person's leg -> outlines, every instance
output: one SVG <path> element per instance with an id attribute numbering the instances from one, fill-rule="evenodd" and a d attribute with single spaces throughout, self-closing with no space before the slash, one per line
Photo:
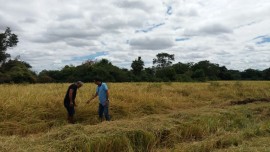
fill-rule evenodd
<path id="1" fill-rule="evenodd" d="M 75 111 L 74 107 L 70 107 L 69 105 L 65 105 L 66 110 L 67 108 L 68 116 L 68 122 L 73 124 L 74 122 L 74 118 L 73 117 L 75 113 Z"/>
<path id="2" fill-rule="evenodd" d="M 74 124 L 75 123 L 74 118 L 75 110 L 74 106 L 72 107 L 70 107 L 69 110 L 69 123 Z"/>
<path id="3" fill-rule="evenodd" d="M 67 119 L 68 123 L 70 119 L 69 112 L 70 114 L 68 106 L 65 104 L 64 106 L 67 111 Z"/>
<path id="4" fill-rule="evenodd" d="M 104 107 L 102 104 L 99 104 L 98 112 L 100 121 L 103 121 L 103 117 Z"/>
<path id="5" fill-rule="evenodd" d="M 69 116 L 68 119 L 68 123 L 73 124 L 74 124 L 74 121 L 73 116 Z"/>
<path id="6" fill-rule="evenodd" d="M 110 121 L 109 110 L 109 103 L 105 106 L 104 107 L 104 113 L 106 120 L 106 121 Z"/>

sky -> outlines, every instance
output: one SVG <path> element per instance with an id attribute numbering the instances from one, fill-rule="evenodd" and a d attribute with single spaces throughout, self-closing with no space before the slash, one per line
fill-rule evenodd
<path id="1" fill-rule="evenodd" d="M 104 0 L 100 1 L 92 0 L 0 0 L 0 32 L 3 33 L 7 26 L 18 36 L 19 42 L 17 46 L 6 51 L 13 57 L 20 56 L 21 59 L 31 64 L 34 71 L 39 72 L 44 69 L 51 70 L 59 70 L 66 65 L 78 65 L 87 60 L 98 60 L 105 58 L 117 66 L 130 69 L 130 64 L 140 55 L 145 63 L 145 67 L 151 67 L 154 59 L 158 53 L 164 52 L 175 55 L 175 63 L 180 62 L 184 63 L 201 61 L 206 60 L 234 70 L 244 70 L 250 68 L 262 70 L 270 67 L 270 0 L 165 0 Z"/>

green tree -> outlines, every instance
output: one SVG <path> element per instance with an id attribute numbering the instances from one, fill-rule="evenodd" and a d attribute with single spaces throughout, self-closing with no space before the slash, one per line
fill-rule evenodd
<path id="1" fill-rule="evenodd" d="M 172 65 L 172 61 L 174 61 L 174 54 L 163 53 L 159 53 L 155 56 L 158 58 L 153 59 L 153 65 L 156 65 L 157 68 L 163 68 L 168 67 Z"/>
<path id="2" fill-rule="evenodd" d="M 75 76 L 73 75 L 75 75 L 75 71 L 76 67 L 72 65 L 68 66 L 67 64 L 61 71 L 63 79 L 64 79 L 68 82 L 75 82 L 76 80 Z"/>
<path id="3" fill-rule="evenodd" d="M 5 31 L 4 33 L 0 33 L 0 63 L 4 63 L 6 60 L 6 59 L 10 57 L 10 54 L 6 53 L 6 51 L 9 47 L 13 47 L 17 45 L 18 41 L 17 35 L 16 35 L 12 33 L 11 34 L 11 29 L 8 27 Z"/>
<path id="4" fill-rule="evenodd" d="M 54 82 L 53 78 L 51 78 L 47 73 L 49 72 L 47 70 L 43 70 L 39 73 L 38 78 L 38 82 L 41 83 L 45 83 Z"/>
<path id="5" fill-rule="evenodd" d="M 35 83 L 37 80 L 36 74 L 32 71 L 30 70 L 29 66 L 31 67 L 29 64 L 23 61 L 15 60 L 10 60 L 6 62 L 2 65 L 2 67 L 5 76 L 1 78 L 0 78 L 1 80 L 0 81 L 3 82 L 7 83 L 12 82 L 19 83 L 26 82 Z M 10 79 L 7 79 L 8 78 Z"/>
<path id="6" fill-rule="evenodd" d="M 142 61 L 140 55 L 136 61 L 136 59 L 132 62 L 131 66 L 132 68 L 132 72 L 135 74 L 133 75 L 137 75 L 137 76 L 141 74 L 142 71 L 144 66 L 144 62 Z"/>
<path id="7" fill-rule="evenodd" d="M 163 81 L 167 81 L 165 82 L 170 81 L 174 81 L 176 78 L 176 74 L 175 70 L 171 67 L 165 67 L 167 68 L 162 68 L 157 70 L 156 73 L 156 77 L 162 80 Z"/>
<path id="8" fill-rule="evenodd" d="M 93 73 L 95 77 L 97 76 L 101 78 L 102 78 L 102 80 L 109 82 L 125 82 L 129 81 L 128 72 L 124 71 L 126 70 L 124 68 L 123 70 L 116 66 L 115 66 L 110 62 L 106 59 L 101 59 L 101 60 L 96 63 L 95 63 L 93 71 Z"/>
<path id="9" fill-rule="evenodd" d="M 18 83 L 22 83 L 26 82 L 29 83 L 34 83 L 38 80 L 37 79 L 36 73 L 35 73 L 29 69 L 31 69 L 31 65 L 26 62 L 22 61 L 20 61 L 20 57 L 18 55 L 14 60 L 8 59 L 10 60 L 6 60 L 11 56 L 6 52 L 8 48 L 13 47 L 17 45 L 18 41 L 17 35 L 16 35 L 12 33 L 10 28 L 7 28 L 4 33 L 0 33 L 0 66 L 1 64 L 0 71 L 0 83 L 12 83 L 10 82 Z"/>
<path id="10" fill-rule="evenodd" d="M 206 79 L 213 80 L 217 80 L 220 72 L 220 68 L 218 64 L 214 64 L 206 60 L 205 61 L 201 61 L 195 64 L 194 64 L 192 68 L 194 72 L 197 70 L 203 70 L 203 71 L 205 75 Z"/>
<path id="11" fill-rule="evenodd" d="M 261 80 L 262 78 L 262 72 L 258 70 L 252 69 L 246 69 L 245 71 L 241 72 L 241 75 L 242 79 L 247 80 Z"/>
<path id="12" fill-rule="evenodd" d="M 231 76 L 232 80 L 241 80 L 241 72 L 237 70 L 228 70 L 229 75 Z"/>
<path id="13" fill-rule="evenodd" d="M 155 81 L 155 72 L 153 68 L 145 68 L 142 73 L 143 73 L 142 76 L 141 82 L 142 81 L 152 82 Z"/>
<path id="14" fill-rule="evenodd" d="M 200 82 L 206 81 L 206 78 L 205 73 L 203 69 L 196 69 L 192 75 L 192 78 L 198 81 L 202 81 Z"/>
<path id="15" fill-rule="evenodd" d="M 262 71 L 263 73 L 263 79 L 266 80 L 270 80 L 270 68 L 266 69 Z"/>
<path id="16" fill-rule="evenodd" d="M 178 74 L 183 74 L 190 70 L 193 64 L 194 63 L 188 63 L 186 64 L 184 63 L 179 62 L 171 66 L 176 70 L 174 71 Z"/>

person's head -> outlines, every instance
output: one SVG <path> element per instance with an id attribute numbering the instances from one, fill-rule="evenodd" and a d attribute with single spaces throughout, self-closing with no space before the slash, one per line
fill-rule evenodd
<path id="1" fill-rule="evenodd" d="M 94 77 L 94 82 L 96 85 L 100 85 L 102 82 L 102 80 L 100 78 L 96 77 L 95 79 Z"/>
<path id="2" fill-rule="evenodd" d="M 77 81 L 76 84 L 78 87 L 79 88 L 83 86 L 83 82 L 81 81 Z"/>

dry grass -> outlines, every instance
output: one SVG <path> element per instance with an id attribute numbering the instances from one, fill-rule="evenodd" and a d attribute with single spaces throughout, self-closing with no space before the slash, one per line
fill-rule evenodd
<path id="1" fill-rule="evenodd" d="M 262 103 L 258 102 L 245 105 L 230 105 L 230 101 L 235 100 L 242 100 L 246 98 L 270 98 L 270 82 L 220 82 L 198 83 L 108 83 L 111 95 L 111 102 L 110 111 L 113 121 L 100 123 L 97 118 L 97 99 L 88 105 L 84 103 L 94 92 L 95 88 L 95 84 L 86 84 L 78 90 L 77 99 L 76 117 L 77 123 L 73 125 L 66 124 L 66 112 L 63 106 L 63 99 L 67 88 L 69 84 L 45 84 L 23 85 L 1 85 L 0 90 L 0 151 L 109 151 L 192 151 L 196 152 L 219 151 L 241 151 L 250 148 L 254 151 L 270 151 L 270 147 L 265 144 L 262 148 L 258 142 L 266 143 L 270 138 L 270 109 L 269 103 Z"/>

